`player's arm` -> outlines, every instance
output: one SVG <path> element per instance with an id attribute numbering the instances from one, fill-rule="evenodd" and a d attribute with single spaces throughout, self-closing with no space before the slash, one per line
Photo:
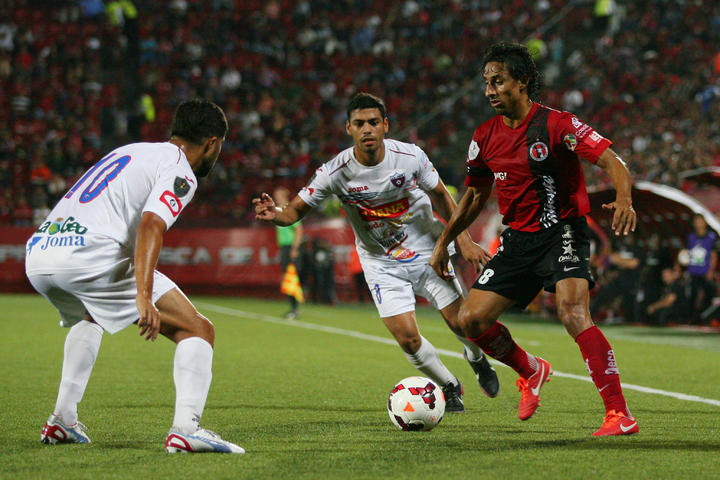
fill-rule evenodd
<path id="1" fill-rule="evenodd" d="M 147 210 L 142 215 L 136 235 L 134 263 L 137 291 L 136 302 L 139 313 L 138 327 L 140 328 L 140 335 L 145 336 L 146 340 L 156 340 L 160 329 L 160 320 L 159 311 L 152 302 L 153 277 L 167 225 L 161 217 Z"/>
<path id="2" fill-rule="evenodd" d="M 636 213 L 633 208 L 631 195 L 632 181 L 628 168 L 624 161 L 611 148 L 607 148 L 599 157 L 596 164 L 608 174 L 616 191 L 616 198 L 614 202 L 607 204 L 603 204 L 602 208 L 614 210 L 612 227 L 616 235 L 627 235 L 636 228 Z"/>
<path id="3" fill-rule="evenodd" d="M 460 252 L 467 261 L 472 264 L 478 273 L 490 258 L 489 254 L 478 244 L 473 241 L 467 230 L 464 230 L 457 235 L 456 244 Z M 442 217 L 447 220 L 451 217 L 457 208 L 457 204 L 450 193 L 447 189 L 442 179 L 438 178 L 438 183 L 436 187 L 428 192 L 429 193 L 435 207 Z"/>
<path id="4" fill-rule="evenodd" d="M 455 209 L 443 231 L 437 241 L 430 261 L 430 265 L 441 278 L 447 279 L 451 278 L 447 269 L 449 257 L 447 250 L 448 245 L 475 220 L 483 208 L 490 195 L 492 187 L 492 183 L 487 183 L 489 184 L 476 187 L 470 186 L 468 187 L 459 204 Z"/>
<path id="5" fill-rule="evenodd" d="M 278 207 L 268 193 L 262 193 L 260 198 L 254 198 L 252 201 L 255 209 L 256 219 L 271 222 L 280 226 L 287 226 L 295 223 L 303 218 L 312 208 L 311 206 L 306 203 L 298 196 L 294 197 L 290 203 L 282 207 Z"/>

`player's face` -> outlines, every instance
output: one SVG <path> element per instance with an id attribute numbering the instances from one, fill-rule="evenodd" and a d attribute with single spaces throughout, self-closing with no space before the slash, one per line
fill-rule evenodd
<path id="1" fill-rule="evenodd" d="M 488 99 L 492 108 L 499 114 L 513 117 L 513 113 L 517 111 L 518 107 L 527 103 L 527 84 L 512 77 L 505 67 L 503 63 L 497 62 L 488 62 L 485 66 L 483 74 L 486 86 L 485 91 L 485 95 Z"/>
<path id="2" fill-rule="evenodd" d="M 368 153 L 373 153 L 380 148 L 385 135 L 388 131 L 389 126 L 388 119 L 382 117 L 380 109 L 376 108 L 367 108 L 365 109 L 357 109 L 351 112 L 350 118 L 346 123 L 346 131 L 352 137 L 356 147 L 363 152 Z"/>
<path id="3" fill-rule="evenodd" d="M 224 139 L 218 139 L 217 137 L 213 137 L 205 143 L 204 153 L 202 157 L 202 161 L 198 169 L 195 173 L 197 177 L 204 177 L 209 174 L 217 160 L 221 151 Z"/>

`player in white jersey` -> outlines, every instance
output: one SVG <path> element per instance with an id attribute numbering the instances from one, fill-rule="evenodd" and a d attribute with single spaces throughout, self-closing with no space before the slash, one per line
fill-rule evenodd
<path id="1" fill-rule="evenodd" d="M 411 364 L 440 385 L 446 395 L 446 411 L 463 412 L 462 385 L 440 360 L 436 348 L 419 333 L 415 315 L 415 294 L 426 297 L 441 313 L 450 328 L 465 346 L 464 354 L 475 372 L 480 386 L 489 397 L 497 396 L 499 388 L 496 374 L 481 350 L 463 336 L 457 314 L 462 301 L 462 293 L 458 281 L 447 282 L 439 278 L 428 265 L 436 240 L 443 229 L 443 224 L 434 216 L 432 199 L 442 215 L 449 219 L 456 205 L 426 154 L 418 146 L 384 138 L 389 126 L 384 101 L 368 93 L 359 93 L 350 101 L 347 111 L 346 131 L 353 139 L 354 145 L 320 167 L 311 181 L 289 204 L 277 207 L 270 196 L 264 193 L 261 198 L 253 199 L 257 219 L 273 222 L 277 225 L 289 225 L 298 221 L 327 197 L 334 194 L 340 198 L 355 234 L 357 250 L 368 286 L 382 320 L 398 342 Z M 465 233 L 457 241 L 462 255 L 478 269 L 489 259 L 488 254 Z"/>
<path id="2" fill-rule="evenodd" d="M 136 322 L 141 336 L 154 341 L 160 333 L 176 343 L 173 372 L 176 390 L 175 417 L 165 445 L 167 452 L 211 452 L 244 453 L 244 449 L 199 426 L 211 380 L 214 334 L 213 324 L 199 312 L 172 281 L 155 270 L 164 234 L 192 198 L 197 188 L 197 178 L 208 175 L 218 157 L 228 128 L 224 113 L 218 106 L 206 100 L 197 99 L 181 103 L 175 112 L 169 141 L 164 143 L 139 143 L 123 146 L 109 153 L 86 172 L 57 204 L 46 220 L 27 242 L 26 273 L 33 286 L 58 309 L 63 326 L 70 327 L 65 343 L 61 382 L 54 411 L 42 430 L 41 441 L 46 444 L 90 442 L 85 426 L 78 421 L 77 406 L 81 401 L 95 362 L 104 331 L 114 333 Z"/>

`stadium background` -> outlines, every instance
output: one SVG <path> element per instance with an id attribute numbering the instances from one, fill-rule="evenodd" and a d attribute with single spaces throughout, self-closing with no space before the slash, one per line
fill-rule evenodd
<path id="1" fill-rule="evenodd" d="M 720 4 L 712 1 L 512 1 L 240 0 L 105 1 L 0 1 L 0 227 L 0 289 L 7 291 L 30 291 L 23 274 L 24 241 L 54 203 L 88 167 L 114 146 L 135 141 L 163 141 L 175 106 L 182 100 L 199 94 L 216 102 L 225 109 L 231 127 L 218 165 L 167 237 L 160 267 L 188 291 L 216 291 L 237 295 L 278 295 L 279 272 L 273 230 L 253 222 L 249 199 L 280 184 L 297 191 L 319 165 L 350 144 L 344 132 L 345 102 L 355 91 L 366 90 L 386 98 L 393 138 L 418 143 L 429 155 L 447 184 L 461 186 L 464 174 L 464 156 L 474 127 L 492 114 L 484 96 L 477 63 L 486 47 L 500 39 L 526 42 L 535 54 L 546 84 L 538 100 L 555 107 L 570 110 L 616 143 L 614 147 L 627 161 L 635 179 L 648 182 L 636 199 L 641 224 L 637 236 L 642 246 L 653 231 L 661 235 L 663 247 L 674 253 L 682 247 L 692 212 L 702 211 L 716 230 L 720 199 L 717 190 L 720 161 Z M 352 237 L 337 204 L 331 202 L 306 220 L 307 239 L 324 239 L 333 253 L 337 299 L 345 301 L 356 299 L 349 267 Z M 488 211 L 474 226 L 473 234 L 487 244 L 494 237 L 498 219 Z M 586 173 L 596 207 L 608 186 L 608 178 L 589 166 Z M 606 216 L 594 210 L 600 236 L 610 249 Z"/>

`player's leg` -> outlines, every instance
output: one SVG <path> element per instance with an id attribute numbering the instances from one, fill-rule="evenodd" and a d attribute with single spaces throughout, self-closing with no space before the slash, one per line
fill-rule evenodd
<path id="1" fill-rule="evenodd" d="M 103 329 L 92 320 L 79 300 L 59 286 L 56 277 L 51 275 L 30 275 L 29 279 L 34 288 L 52 303 L 59 311 L 62 325 L 72 325 L 65 339 L 61 379 L 55 406 L 52 414 L 44 425 L 41 435 L 41 441 L 46 444 L 69 443 L 89 443 L 90 439 L 85 432 L 86 428 L 78 419 L 78 405 L 82 399 L 95 363 L 103 335 Z"/>
<path id="2" fill-rule="evenodd" d="M 516 343 L 506 326 L 498 321 L 499 316 L 511 306 L 517 304 L 523 307 L 530 303 L 540 289 L 539 279 L 525 269 L 521 259 L 507 258 L 507 249 L 504 255 L 497 255 L 489 262 L 464 301 L 459 313 L 460 322 L 468 339 L 483 349 L 485 353 L 514 369 L 520 376 L 516 383 L 521 394 L 518 410 L 518 417 L 522 420 L 527 420 L 533 415 L 539 405 L 539 395 L 541 387 L 548 381 L 552 371 L 548 362 L 527 352 Z"/>
<path id="3" fill-rule="evenodd" d="M 446 412 L 464 412 L 464 407 L 462 401 L 462 386 L 458 380 L 441 361 L 436 347 L 420 334 L 417 324 L 414 310 L 381 318 L 383 322 L 396 340 L 403 351 L 409 363 L 429 378 L 441 386 L 446 398 Z"/>
<path id="4" fill-rule="evenodd" d="M 590 375 L 597 388 L 606 408 L 605 424 L 593 435 L 618 435 L 634 433 L 638 431 L 637 421 L 630 415 L 622 390 L 618 368 L 613 349 L 600 329 L 592 323 L 589 307 L 589 296 L 588 281 L 583 278 L 565 278 L 557 282 L 555 287 L 558 314 L 562 323 L 578 345 Z"/>
<path id="5" fill-rule="evenodd" d="M 489 362 L 481 348 L 462 334 L 458 315 L 462 302 L 462 298 L 458 298 L 455 302 L 440 310 L 443 317 L 450 328 L 455 334 L 457 339 L 464 345 L 463 352 L 463 356 L 474 371 L 479 386 L 486 396 L 493 398 L 498 395 L 500 386 L 496 372 Z"/>
<path id="6" fill-rule="evenodd" d="M 205 451 L 225 453 L 245 453 L 242 448 L 221 438 L 213 432 L 201 428 L 200 424 L 212 378 L 212 370 L 214 335 L 214 328 L 211 322 L 199 312 L 179 288 L 175 287 L 163 294 L 155 303 L 160 313 L 161 326 L 160 333 L 176 343 L 173 374 L 176 391 L 175 413 L 172 427 L 166 441 L 166 450 L 171 453 L 180 452 L 200 452 Z M 169 281 L 166 277 L 156 274 L 155 281 Z"/>

